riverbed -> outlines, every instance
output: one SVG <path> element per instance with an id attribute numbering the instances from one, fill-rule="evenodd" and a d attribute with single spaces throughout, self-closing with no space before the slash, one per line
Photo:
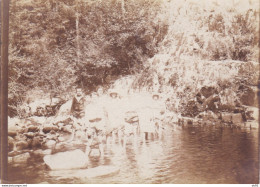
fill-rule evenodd
<path id="1" fill-rule="evenodd" d="M 182 126 L 169 124 L 160 138 L 151 138 L 142 143 L 140 135 L 136 140 L 136 147 L 130 136 L 125 150 L 118 142 L 110 143 L 105 146 L 105 153 L 103 157 L 90 156 L 89 168 L 93 168 L 101 165 L 114 166 L 119 167 L 119 171 L 106 176 L 89 178 L 89 177 L 72 176 L 70 171 L 64 171 L 54 172 L 48 169 L 44 163 L 42 158 L 31 153 L 31 157 L 27 163 L 18 165 L 9 164 L 8 179 L 11 183 L 111 183 L 195 183 L 227 183 L 225 184 L 234 183 L 259 183 L 259 175 L 258 170 L 259 166 L 258 143 L 258 129 L 240 128 L 234 126 L 220 125 Z M 77 146 L 80 148 L 84 151 L 84 146 Z"/>

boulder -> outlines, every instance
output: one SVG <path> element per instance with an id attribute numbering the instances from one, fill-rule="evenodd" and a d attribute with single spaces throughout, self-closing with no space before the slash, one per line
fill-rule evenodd
<path id="1" fill-rule="evenodd" d="M 32 125 L 31 124 L 28 128 L 28 132 L 38 132 L 39 131 L 39 127 Z"/>
<path id="2" fill-rule="evenodd" d="M 31 147 L 34 148 L 40 148 L 42 145 L 42 141 L 40 137 L 34 137 L 31 143 Z"/>
<path id="3" fill-rule="evenodd" d="M 18 151 L 21 150 L 27 149 L 29 146 L 28 142 L 27 142 L 23 140 L 22 140 L 20 141 L 19 141 L 15 144 L 16 148 Z"/>
<path id="4" fill-rule="evenodd" d="M 17 132 L 12 130 L 9 131 L 8 129 L 8 136 L 15 137 L 17 134 Z"/>
<path id="5" fill-rule="evenodd" d="M 243 123 L 243 118 L 241 113 L 236 113 L 232 114 L 232 123 L 235 124 L 239 124 Z"/>
<path id="6" fill-rule="evenodd" d="M 60 129 L 56 126 L 52 125 L 45 125 L 43 128 L 43 132 L 46 133 L 48 133 L 52 131 L 56 131 L 55 132 L 59 130 Z"/>

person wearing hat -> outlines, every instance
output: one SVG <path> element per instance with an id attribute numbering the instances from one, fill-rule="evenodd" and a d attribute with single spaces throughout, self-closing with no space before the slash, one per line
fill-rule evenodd
<path id="1" fill-rule="evenodd" d="M 154 92 L 156 93 L 153 93 L 153 97 L 152 112 L 153 115 L 151 120 L 153 124 L 155 127 L 156 132 L 159 137 L 161 137 L 162 133 L 163 126 L 162 122 L 165 111 L 165 104 L 163 104 L 160 100 L 160 96 L 158 92 Z"/>
<path id="2" fill-rule="evenodd" d="M 118 92 L 120 92 L 115 89 L 111 89 L 109 92 L 109 96 L 110 96 L 106 107 L 108 123 L 108 129 L 111 131 L 112 135 L 112 142 L 115 142 L 116 134 L 120 137 L 117 138 L 121 139 L 122 138 L 121 128 L 124 123 L 124 120 L 122 106 L 122 101 Z"/>

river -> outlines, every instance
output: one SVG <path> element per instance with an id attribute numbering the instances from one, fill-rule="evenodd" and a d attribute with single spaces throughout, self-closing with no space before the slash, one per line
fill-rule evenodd
<path id="1" fill-rule="evenodd" d="M 227 183 L 259 183 L 259 175 L 258 170 L 259 166 L 258 143 L 258 129 L 243 129 L 230 126 L 215 126 L 211 125 L 197 126 L 189 126 L 185 127 L 174 125 L 175 126 L 168 125 L 161 138 L 147 140 L 145 144 L 140 143 L 136 146 L 133 146 L 130 139 L 125 150 L 118 144 L 107 144 L 105 148 L 105 153 L 104 157 L 91 157 L 89 167 L 95 167 L 101 165 L 111 165 L 120 167 L 120 171 L 106 176 L 90 178 L 70 176 L 70 171 L 63 171 L 58 174 L 49 170 L 43 163 L 42 157 L 31 155 L 31 157 L 25 165 L 9 165 L 8 176 L 10 183 L 108 183 L 195 183 Z M 140 142 L 140 136 L 137 141 Z M 83 151 L 85 147 L 81 147 Z"/>

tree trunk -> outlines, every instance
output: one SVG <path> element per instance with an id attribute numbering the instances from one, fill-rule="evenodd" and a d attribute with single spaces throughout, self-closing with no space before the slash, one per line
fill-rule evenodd
<path id="1" fill-rule="evenodd" d="M 80 35 L 79 30 L 79 20 L 78 5 L 78 0 L 76 0 L 76 48 L 77 52 L 76 50 L 77 58 L 77 64 L 79 64 L 80 60 L 80 53 L 79 38 L 79 33 Z"/>

